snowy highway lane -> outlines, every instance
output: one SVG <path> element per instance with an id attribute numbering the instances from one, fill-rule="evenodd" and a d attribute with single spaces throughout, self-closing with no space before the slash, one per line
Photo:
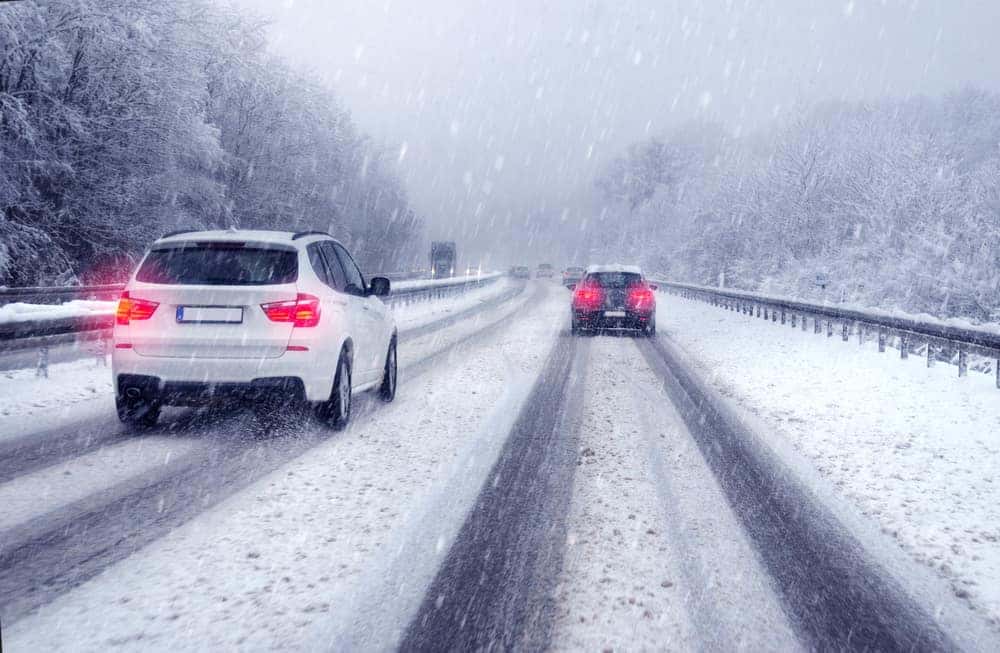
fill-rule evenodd
<path id="1" fill-rule="evenodd" d="M 0 440 L 0 493 L 27 497 L 26 505 L 16 511 L 17 524 L 0 531 L 0 617 L 5 625 L 49 601 L 224 499 L 272 470 L 338 435 L 309 421 L 274 426 L 259 424 L 249 412 L 228 409 L 167 411 L 159 428 L 140 435 L 130 435 L 118 424 L 111 405 L 101 400 L 96 406 L 82 405 L 80 422 L 73 420 L 73 410 L 61 415 L 62 427 L 32 431 L 29 421 L 23 424 L 17 437 Z M 513 286 L 491 300 L 441 318 L 436 331 L 430 323 L 400 335 L 400 382 L 430 370 L 449 350 L 498 328 L 529 299 L 522 286 Z M 32 482 L 38 476 L 58 476 L 62 484 L 49 486 L 47 492 L 62 495 L 49 501 L 43 496 L 31 500 Z M 365 395 L 357 401 L 355 419 L 363 423 L 380 403 Z M 154 440 L 167 450 L 160 460 L 147 465 L 143 452 Z M 103 464 L 96 473 L 91 463 L 94 456 L 103 457 Z"/>
<path id="2" fill-rule="evenodd" d="M 908 583 L 909 568 L 886 558 L 872 539 L 859 538 L 845 513 L 828 505 L 797 468 L 786 466 L 704 381 L 667 333 L 656 339 L 606 334 L 578 338 L 568 335 L 567 292 L 554 284 L 530 283 L 526 292 L 404 341 L 399 397 L 391 406 L 364 399 L 349 429 L 337 434 L 304 420 L 266 432 L 244 412 L 185 411 L 147 437 L 82 444 L 38 457 L 0 485 L 0 496 L 16 496 L 17 483 L 54 488 L 31 519 L 31 503 L 23 500 L 0 540 L 0 594 L 7 646 L 12 650 L 276 649 L 301 650 L 998 650 L 997 635 L 946 592 L 941 597 Z M 95 489 L 91 494 L 48 480 L 88 459 L 109 467 L 104 487 L 92 468 L 75 470 Z M 135 479 L 116 475 L 128 450 L 148 445 Z M 104 437 L 96 424 L 88 438 Z"/>

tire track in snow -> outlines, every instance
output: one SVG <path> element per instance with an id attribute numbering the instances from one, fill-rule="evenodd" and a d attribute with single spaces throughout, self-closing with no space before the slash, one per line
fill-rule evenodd
<path id="1" fill-rule="evenodd" d="M 915 603 L 885 571 L 870 562 L 859 542 L 822 506 L 818 499 L 753 436 L 736 418 L 713 404 L 712 395 L 662 339 L 638 343 L 650 367 L 663 379 L 665 389 L 679 411 L 699 449 L 715 475 L 781 594 L 784 608 L 803 639 L 816 650 L 943 651 L 958 650 L 953 640 L 937 626 L 933 615 Z"/>
<path id="2" fill-rule="evenodd" d="M 459 533 L 426 594 L 399 647 L 402 651 L 510 649 L 541 650 L 547 647 L 554 610 L 554 584 L 562 562 L 565 543 L 565 520 L 576 462 L 576 442 L 581 396 L 580 388 L 586 368 L 587 343 L 562 333 L 532 391 L 531 398 L 521 411 L 497 461 Z"/>
<path id="3" fill-rule="evenodd" d="M 798 644 L 769 580 L 724 496 L 662 388 L 662 384 L 646 363 L 631 336 L 600 336 L 593 339 L 585 392 L 586 400 L 579 445 L 581 449 L 569 517 L 570 538 L 557 596 L 559 605 L 553 646 L 554 650 L 797 650 Z"/>

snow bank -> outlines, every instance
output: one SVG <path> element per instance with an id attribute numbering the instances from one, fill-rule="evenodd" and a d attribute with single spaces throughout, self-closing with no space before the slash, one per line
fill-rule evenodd
<path id="1" fill-rule="evenodd" d="M 11 323 L 41 320 L 94 316 L 114 315 L 117 305 L 117 301 L 93 300 L 72 300 L 61 304 L 32 304 L 17 302 L 0 306 L 0 323 Z"/>

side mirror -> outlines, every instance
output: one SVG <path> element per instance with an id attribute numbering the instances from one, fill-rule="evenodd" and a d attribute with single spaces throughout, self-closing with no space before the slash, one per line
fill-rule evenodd
<path id="1" fill-rule="evenodd" d="M 374 277 L 370 279 L 369 286 L 369 295 L 373 296 L 382 297 L 388 296 L 390 293 L 390 279 L 383 277 Z"/>
<path id="2" fill-rule="evenodd" d="M 575 290 L 577 284 L 575 283 L 566 283 L 566 288 L 571 290 Z"/>
<path id="3" fill-rule="evenodd" d="M 651 284 L 648 284 L 649 288 L 654 291 L 658 290 L 658 285 L 656 284 Z"/>

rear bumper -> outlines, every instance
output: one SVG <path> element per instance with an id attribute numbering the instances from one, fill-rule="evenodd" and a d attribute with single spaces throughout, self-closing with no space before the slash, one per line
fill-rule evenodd
<path id="1" fill-rule="evenodd" d="M 113 349 L 112 368 L 117 390 L 121 391 L 119 380 L 123 377 L 143 377 L 143 393 L 157 394 L 157 400 L 167 404 L 196 405 L 230 397 L 254 397 L 262 394 L 293 393 L 308 401 L 323 401 L 329 399 L 332 388 L 334 369 L 326 370 L 316 363 L 313 352 L 286 352 L 282 357 L 257 359 L 162 358 L 141 356 L 130 350 Z"/>
<path id="2" fill-rule="evenodd" d="M 573 310 L 572 314 L 580 327 L 595 329 L 630 329 L 641 330 L 646 328 L 653 318 L 653 312 L 638 312 L 626 311 L 625 317 L 619 316 L 610 317 L 605 315 L 605 311 L 583 311 Z"/>
<path id="3" fill-rule="evenodd" d="M 183 381 L 166 381 L 154 376 L 119 374 L 116 378 L 116 390 L 119 396 L 132 398 L 136 395 L 147 401 L 164 405 L 187 406 L 200 406 L 230 400 L 258 402 L 273 399 L 303 401 L 305 397 L 305 390 L 301 379 L 294 377 L 269 377 L 259 378 L 247 383 L 218 383 Z"/>

